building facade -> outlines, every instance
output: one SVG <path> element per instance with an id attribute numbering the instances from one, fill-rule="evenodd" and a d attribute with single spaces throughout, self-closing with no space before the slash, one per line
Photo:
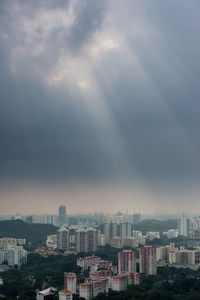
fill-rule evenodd
<path id="1" fill-rule="evenodd" d="M 156 253 L 156 248 L 155 248 L 151 246 L 146 246 L 142 248 L 140 248 L 140 273 L 142 273 L 146 275 L 156 275 L 157 273 Z"/>

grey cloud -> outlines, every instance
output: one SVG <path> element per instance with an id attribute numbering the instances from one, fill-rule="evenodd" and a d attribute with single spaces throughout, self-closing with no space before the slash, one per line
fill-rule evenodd
<path id="1" fill-rule="evenodd" d="M 107 11 L 108 7 L 107 0 L 97 1 L 99 0 L 90 1 L 92 0 L 84 0 L 77 3 L 75 11 L 76 17 L 73 25 L 69 33 L 69 43 L 72 50 L 76 51 L 80 51 L 80 49 L 84 44 L 88 42 L 88 40 L 98 28 L 99 30 L 100 28 L 103 20 Z"/>
<path id="2" fill-rule="evenodd" d="M 191 3 L 181 7 L 181 1 L 156 2 L 118 1 L 110 7 L 106 1 L 82 1 L 77 1 L 73 26 L 68 31 L 63 27 L 50 30 L 45 46 L 45 52 L 37 56 L 27 52 L 17 60 L 17 73 L 10 74 L 10 54 L 14 48 L 24 44 L 24 34 L 19 30 L 14 31 L 15 21 L 13 21 L 8 11 L 2 10 L 4 26 L 9 21 L 8 27 L 3 27 L 12 39 L 2 42 L 0 48 L 1 75 L 0 92 L 0 132 L 1 144 L 0 153 L 1 177 L 43 178 L 54 180 L 65 178 L 94 179 L 118 179 L 125 180 L 129 178 L 131 169 L 132 180 L 140 176 L 144 181 L 159 180 L 166 181 L 170 178 L 192 181 L 200 176 L 200 153 L 199 132 L 200 128 L 199 113 L 199 79 L 198 56 L 200 44 L 197 38 L 198 30 L 196 23 L 192 21 Z M 44 83 L 43 76 L 49 72 L 59 57 L 61 48 L 71 55 L 71 60 L 81 57 L 88 64 L 81 50 L 82 45 L 87 45 L 95 32 L 105 26 L 105 14 L 116 14 L 113 18 L 113 26 L 126 39 L 131 55 L 136 56 L 143 68 L 146 75 L 145 79 L 139 76 L 134 60 L 126 61 L 125 45 L 121 45 L 118 51 L 101 58 L 100 63 L 92 62 L 90 66 L 101 93 L 95 97 L 102 97 L 104 101 L 121 142 L 128 153 L 129 169 L 125 165 L 122 173 L 123 156 L 114 140 L 111 132 L 104 127 L 101 132 L 84 104 L 83 94 L 66 83 L 66 87 L 50 87 Z M 150 24 L 156 29 L 156 33 L 144 27 L 150 35 L 148 40 L 139 36 L 135 38 L 133 34 L 132 18 L 138 18 L 140 27 Z M 41 1 L 30 2 L 15 1 L 21 5 L 21 10 L 16 18 L 36 13 Z M 42 9 L 68 8 L 68 2 L 43 1 Z M 38 65 L 43 71 L 41 77 L 35 70 Z M 190 19 L 187 27 L 185 23 L 186 18 Z M 125 20 L 122 7 L 126 7 L 125 12 Z M 175 20 L 181 25 L 175 26 Z M 102 114 L 102 125 L 105 118 Z M 195 2 L 197 9 L 199 4 Z M 109 160 L 113 156 L 113 162 Z M 110 143 L 114 146 L 109 148 Z"/>

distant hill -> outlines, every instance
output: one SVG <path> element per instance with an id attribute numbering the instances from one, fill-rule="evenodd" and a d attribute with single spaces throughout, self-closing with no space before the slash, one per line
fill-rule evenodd
<path id="1" fill-rule="evenodd" d="M 137 224 L 134 224 L 133 227 L 134 230 L 140 230 L 144 233 L 148 232 L 146 231 L 151 231 L 164 232 L 169 230 L 170 229 L 177 229 L 178 227 L 178 223 L 177 219 L 171 219 L 163 221 L 159 220 L 151 219 L 146 219 L 148 220 L 144 220 Z"/>
<path id="2" fill-rule="evenodd" d="M 49 224 L 30 224 L 25 222 L 21 220 L 7 220 L 5 221 L 0 221 L 0 238 L 5 237 L 21 238 L 25 238 L 27 243 L 28 244 L 29 244 L 31 248 L 35 248 L 41 245 L 45 245 L 45 243 L 47 235 L 52 234 L 56 234 L 58 229 L 56 226 Z"/>

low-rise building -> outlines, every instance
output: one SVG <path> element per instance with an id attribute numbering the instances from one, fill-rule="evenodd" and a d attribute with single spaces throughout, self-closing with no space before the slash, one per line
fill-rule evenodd
<path id="1" fill-rule="evenodd" d="M 60 291 L 59 294 L 59 300 L 73 300 L 73 296 L 71 292 L 69 290 L 65 289 L 64 289 Z"/>
<path id="2" fill-rule="evenodd" d="M 52 300 L 54 299 L 54 295 L 55 295 L 57 291 L 55 288 L 49 287 L 51 288 L 48 288 L 44 290 L 37 292 L 37 294 L 36 299 L 39 300 Z"/>

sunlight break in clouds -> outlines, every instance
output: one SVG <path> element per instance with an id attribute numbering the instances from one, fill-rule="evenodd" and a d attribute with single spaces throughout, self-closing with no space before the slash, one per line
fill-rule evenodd
<path id="1" fill-rule="evenodd" d="M 0 195 L 4 202 L 8 199 L 15 180 L 22 181 L 26 178 L 34 184 L 38 182 L 54 187 L 62 180 L 63 185 L 72 183 L 78 188 L 82 181 L 95 186 L 103 186 L 105 182 L 111 186 L 125 186 L 132 195 L 138 186 L 137 196 L 145 190 L 143 207 L 161 208 L 168 202 L 171 207 L 188 207 L 187 199 L 191 193 L 191 201 L 196 207 L 200 176 L 200 124 L 199 83 L 200 73 L 198 65 L 200 48 L 199 35 L 200 22 L 199 16 L 200 2 L 172 0 L 165 1 L 127 0 L 94 0 L 69 1 L 58 0 L 38 1 L 7 0 L 0 3 L 0 59 L 1 66 L 0 97 L 1 101 L 0 120 L 0 135 L 1 139 L 0 156 L 0 185 L 5 179 L 7 183 L 5 193 Z M 27 189 L 21 188 L 21 193 L 28 199 Z M 123 206 L 130 205 L 131 196 L 129 201 L 123 198 Z M 20 191 L 15 202 L 20 201 Z M 43 194 L 50 195 L 46 189 Z"/>

